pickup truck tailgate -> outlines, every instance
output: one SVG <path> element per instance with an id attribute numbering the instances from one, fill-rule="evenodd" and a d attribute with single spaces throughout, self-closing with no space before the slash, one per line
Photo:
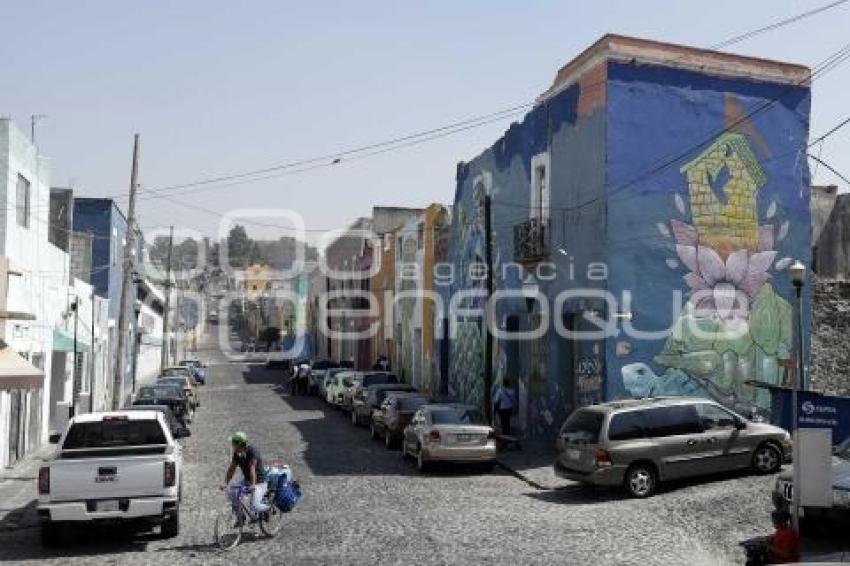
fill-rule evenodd
<path id="1" fill-rule="evenodd" d="M 140 411 L 128 414 L 106 414 L 100 420 L 88 415 L 70 424 L 61 447 L 49 465 L 50 500 L 54 502 L 80 500 L 161 496 L 165 490 L 166 468 L 171 481 L 176 474 L 175 458 L 179 458 L 179 448 L 169 441 L 165 425 L 160 413 Z M 175 484 L 169 481 L 169 488 Z"/>
<path id="2" fill-rule="evenodd" d="M 86 456 L 74 454 L 71 458 L 64 457 L 53 461 L 50 466 L 51 499 L 55 502 L 88 499 L 99 499 L 153 496 L 162 495 L 164 486 L 164 463 L 167 459 L 164 450 L 157 453 L 130 455 L 124 450 L 120 456 L 95 455 L 95 451 L 87 451 Z"/>

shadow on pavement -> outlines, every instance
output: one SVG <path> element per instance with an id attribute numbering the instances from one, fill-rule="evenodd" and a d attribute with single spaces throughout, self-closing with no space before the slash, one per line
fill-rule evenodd
<path id="1" fill-rule="evenodd" d="M 592 486 L 587 486 L 579 484 L 574 484 L 553 490 L 529 492 L 525 494 L 528 497 L 543 502 L 560 504 L 583 505 L 589 505 L 603 503 L 625 499 L 625 496 L 617 490 L 612 488 L 600 488 Z"/>
<path id="2" fill-rule="evenodd" d="M 67 531 L 57 545 L 49 548 L 42 545 L 40 538 L 40 530 L 38 526 L 12 533 L 0 533 L 0 561 L 8 561 L 21 562 L 27 560 L 85 557 L 94 557 L 105 554 L 136 552 L 146 552 L 149 541 L 157 539 L 158 535 L 150 532 L 142 532 L 131 526 L 100 526 L 87 524 Z"/>
<path id="3" fill-rule="evenodd" d="M 387 450 L 382 442 L 371 440 L 368 428 L 356 427 L 343 414 L 327 405 L 316 396 L 291 396 L 283 371 L 257 366 L 249 366 L 242 372 L 246 384 L 257 385 L 267 384 L 279 396 L 287 409 L 294 413 L 288 423 L 298 430 L 306 446 L 302 456 L 313 475 L 328 476 L 361 475 L 396 475 L 411 476 L 418 473 L 411 462 L 402 460 L 399 449 Z M 436 477 L 456 477 L 481 475 L 481 468 L 476 466 L 463 466 L 448 465 L 437 467 L 426 475 Z"/>
<path id="4" fill-rule="evenodd" d="M 154 552 L 166 552 L 175 551 L 186 555 L 187 558 L 206 557 L 211 557 L 215 555 L 224 555 L 228 552 L 220 549 L 214 541 L 202 543 L 195 543 L 157 548 Z M 264 541 L 269 538 L 255 532 L 244 532 L 241 540 L 238 546 Z"/>
<path id="5" fill-rule="evenodd" d="M 22 507 L 14 508 L 10 508 L 0 507 L 0 533 L 11 532 L 26 528 L 38 527 L 38 521 L 36 512 L 37 500 L 32 500 Z"/>

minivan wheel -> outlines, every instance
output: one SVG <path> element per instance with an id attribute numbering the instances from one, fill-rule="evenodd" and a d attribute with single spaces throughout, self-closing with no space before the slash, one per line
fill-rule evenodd
<path id="1" fill-rule="evenodd" d="M 657 476 L 655 470 L 650 465 L 644 464 L 635 464 L 627 470 L 624 483 L 626 489 L 631 496 L 637 498 L 647 498 L 654 494 L 657 486 Z"/>
<path id="2" fill-rule="evenodd" d="M 769 474 L 776 473 L 781 468 L 781 457 L 777 448 L 770 444 L 761 444 L 756 450 L 753 455 L 753 466 L 758 473 L 763 474 Z"/>

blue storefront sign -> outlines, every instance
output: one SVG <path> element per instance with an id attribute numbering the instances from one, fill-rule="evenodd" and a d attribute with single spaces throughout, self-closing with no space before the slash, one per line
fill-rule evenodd
<path id="1" fill-rule="evenodd" d="M 801 390 L 798 394 L 798 423 L 800 428 L 828 428 L 832 430 L 832 438 L 833 444 L 837 444 L 850 437 L 850 398 L 829 396 Z M 773 422 L 789 430 L 793 429 L 793 420 L 790 390 L 773 390 Z"/>

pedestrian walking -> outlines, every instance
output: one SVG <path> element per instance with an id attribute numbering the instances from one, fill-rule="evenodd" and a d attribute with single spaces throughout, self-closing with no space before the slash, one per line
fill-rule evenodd
<path id="1" fill-rule="evenodd" d="M 514 393 L 511 382 L 509 378 L 504 378 L 498 390 L 494 393 L 493 400 L 495 412 L 499 417 L 501 433 L 506 436 L 511 436 L 511 420 L 515 406 L 516 406 Z"/>

